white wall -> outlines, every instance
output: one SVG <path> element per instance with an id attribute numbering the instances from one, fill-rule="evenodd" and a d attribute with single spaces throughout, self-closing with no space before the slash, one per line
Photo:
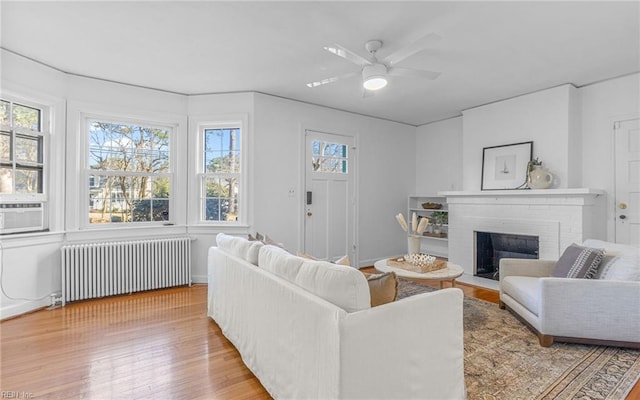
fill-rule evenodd
<path id="1" fill-rule="evenodd" d="M 575 88 L 570 84 L 549 89 L 463 111 L 463 190 L 476 191 L 481 189 L 482 158 L 483 148 L 514 143 L 533 141 L 533 158 L 538 157 L 554 176 L 553 188 L 565 188 L 579 186 L 579 171 L 575 170 L 576 164 L 575 158 L 580 152 L 569 148 L 569 143 L 575 141 L 576 130 L 577 126 L 569 111 L 575 108 Z"/>
<path id="2" fill-rule="evenodd" d="M 415 195 L 434 195 L 441 191 L 453 191 L 462 190 L 462 121 L 462 117 L 457 117 L 420 126 L 416 130 L 416 176 Z"/>
<path id="3" fill-rule="evenodd" d="M 607 240 L 614 240 L 615 226 L 614 206 L 615 208 L 613 124 L 616 121 L 640 117 L 640 73 L 583 87 L 579 89 L 581 101 L 582 153 L 582 163 L 581 178 L 584 187 L 603 189 L 607 191 Z"/>
<path id="4" fill-rule="evenodd" d="M 558 176 L 560 187 L 575 188 L 581 187 L 605 190 L 607 206 L 606 239 L 613 241 L 615 228 L 614 201 L 614 158 L 613 123 L 618 120 L 640 117 L 640 73 L 601 82 L 575 89 L 567 85 L 495 103 L 465 111 L 462 125 L 449 120 L 417 127 L 416 153 L 420 154 L 435 143 L 447 143 L 443 150 L 455 158 L 457 153 L 461 155 L 460 170 L 447 172 L 452 176 L 450 183 L 442 180 L 442 176 L 420 168 L 418 163 L 416 182 L 416 193 L 431 193 L 431 188 L 442 188 L 449 184 L 456 184 L 455 177 L 463 174 L 462 190 L 480 190 L 482 147 L 530 140 L 534 140 L 534 158 L 538 157 Z M 457 148 L 455 142 L 443 142 L 442 137 L 464 137 Z M 566 125 L 568 134 L 558 131 Z"/>
<path id="5" fill-rule="evenodd" d="M 256 93 L 254 124 L 254 216 L 254 229 L 269 235 L 293 251 L 301 250 L 301 230 L 303 214 L 304 176 L 301 151 L 304 141 L 304 130 L 308 129 L 322 132 L 355 136 L 357 145 L 357 199 L 359 211 L 357 229 L 360 265 L 370 265 L 377 259 L 393 254 L 400 254 L 406 250 L 406 240 L 393 216 L 406 209 L 407 195 L 414 190 L 415 179 L 413 146 L 415 142 L 415 127 L 353 114 Z M 288 197 L 289 188 L 295 189 L 295 196 Z"/>

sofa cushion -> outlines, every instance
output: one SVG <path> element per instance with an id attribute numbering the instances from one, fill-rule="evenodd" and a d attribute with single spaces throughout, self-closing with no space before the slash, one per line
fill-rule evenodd
<path id="1" fill-rule="evenodd" d="M 371 301 L 371 307 L 373 307 L 395 301 L 397 299 L 398 291 L 398 280 L 394 271 L 381 274 L 365 274 L 369 286 Z"/>
<path id="2" fill-rule="evenodd" d="M 397 299 L 398 289 L 398 280 L 396 274 L 393 272 L 388 272 L 383 274 L 376 274 L 364 273 L 369 287 L 371 302 L 371 307 L 373 307 L 395 301 Z M 345 255 L 336 260 L 334 264 L 347 266 L 351 266 L 349 256 Z M 298 253 L 298 256 L 306 259 L 315 260 L 319 260 L 316 258 L 306 253 Z"/>
<path id="3" fill-rule="evenodd" d="M 501 291 L 511 297 L 531 312 L 537 316 L 539 311 L 539 278 L 535 277 L 519 276 L 506 276 L 501 282 Z"/>
<path id="4" fill-rule="evenodd" d="M 256 241 L 250 241 L 244 238 L 231 236 L 220 232 L 216 237 L 216 243 L 218 247 L 235 256 L 249 262 L 254 265 L 258 265 L 259 250 L 263 245 L 263 243 Z"/>
<path id="5" fill-rule="evenodd" d="M 606 253 L 594 278 L 598 279 L 609 280 L 634 281 L 640 281 L 640 247 L 633 246 L 608 242 L 592 239 L 588 239 L 582 244 L 585 246 L 605 248 Z"/>
<path id="6" fill-rule="evenodd" d="M 583 247 L 576 244 L 571 244 L 563 253 L 558 261 L 552 274 L 553 277 L 574 278 L 593 278 L 604 255 L 605 250 L 600 248 Z"/>
<path id="7" fill-rule="evenodd" d="M 260 267 L 326 300 L 348 312 L 352 312 L 370 308 L 370 297 L 368 284 L 363 274 L 358 270 L 354 268 L 322 261 L 311 260 L 292 255 L 284 250 L 274 246 L 266 245 L 260 250 L 259 263 Z"/>

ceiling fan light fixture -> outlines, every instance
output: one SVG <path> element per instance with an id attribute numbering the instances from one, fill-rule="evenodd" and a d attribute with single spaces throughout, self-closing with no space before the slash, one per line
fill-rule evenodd
<path id="1" fill-rule="evenodd" d="M 381 89 L 385 87 L 388 83 L 386 77 L 387 70 L 385 65 L 381 64 L 372 64 L 364 67 L 362 72 L 363 78 L 363 87 L 368 90 L 372 91 Z"/>

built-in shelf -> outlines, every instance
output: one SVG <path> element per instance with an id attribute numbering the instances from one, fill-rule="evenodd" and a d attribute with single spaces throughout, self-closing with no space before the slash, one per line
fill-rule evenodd
<path id="1" fill-rule="evenodd" d="M 434 212 L 443 212 L 448 213 L 448 209 L 446 197 L 435 195 L 426 195 L 422 196 L 410 196 L 408 199 L 408 210 L 407 221 L 410 223 L 414 211 L 420 217 L 430 218 Z M 434 236 L 419 236 L 421 239 L 421 252 L 441 257 L 448 258 L 448 224 L 443 224 L 440 229 L 446 236 L 442 237 Z M 426 209 L 421 206 L 424 202 L 438 203 L 443 206 L 439 209 Z M 429 228 L 433 230 L 433 225 Z"/>

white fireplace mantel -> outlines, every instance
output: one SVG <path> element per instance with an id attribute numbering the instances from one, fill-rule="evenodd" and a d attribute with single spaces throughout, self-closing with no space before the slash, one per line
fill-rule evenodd
<path id="1" fill-rule="evenodd" d="M 563 250 L 572 243 L 579 243 L 588 238 L 602 238 L 605 233 L 604 220 L 604 207 L 605 191 L 587 188 L 574 188 L 570 189 L 465 191 L 452 191 L 438 192 L 439 196 L 446 197 L 449 211 L 449 261 L 462 266 L 465 271 L 465 277 L 472 277 L 473 283 L 485 286 L 478 281 L 488 281 L 487 279 L 474 277 L 476 240 L 475 232 L 480 231 L 513 234 L 531 235 L 539 237 L 539 255 L 541 259 L 557 259 Z M 495 281 L 487 283 L 486 287 L 495 287 Z"/>
<path id="2" fill-rule="evenodd" d="M 606 194 L 605 190 L 586 188 L 572 188 L 570 189 L 534 189 L 512 190 L 497 190 L 475 191 L 445 191 L 437 193 L 439 196 L 456 198 L 461 197 L 555 197 L 594 196 L 598 196 Z"/>

